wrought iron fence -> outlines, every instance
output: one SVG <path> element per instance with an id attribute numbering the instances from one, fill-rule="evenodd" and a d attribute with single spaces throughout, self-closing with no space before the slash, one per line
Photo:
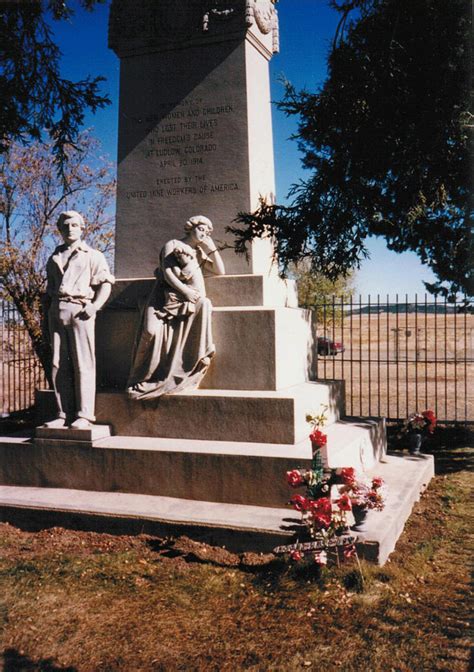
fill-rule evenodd
<path id="1" fill-rule="evenodd" d="M 37 357 L 33 350 L 30 339 L 20 315 L 14 305 L 5 300 L 0 300 L 0 388 L 1 392 L 0 407 L 0 414 L 4 417 L 14 412 L 26 409 L 34 404 L 34 392 L 37 387 L 43 387 L 47 386 L 45 375 Z"/>
<path id="2" fill-rule="evenodd" d="M 364 301 L 359 295 L 358 299 L 335 298 L 315 306 L 318 339 L 318 379 L 344 379 L 346 383 L 346 407 L 348 415 L 383 416 L 395 421 L 403 419 L 415 411 L 432 408 L 440 420 L 450 422 L 474 422 L 474 389 L 468 385 L 474 374 L 474 315 L 460 303 L 415 298 L 403 301 L 368 297 Z M 4 415 L 27 408 L 33 404 L 35 388 L 47 386 L 44 373 L 35 354 L 20 315 L 11 303 L 0 300 L 0 412 Z"/>
<path id="3" fill-rule="evenodd" d="M 346 408 L 349 415 L 384 416 L 391 420 L 402 420 L 418 410 L 433 409 L 441 422 L 474 422 L 474 393 L 469 384 L 474 372 L 474 316 L 464 300 L 453 303 L 437 299 L 419 298 L 400 300 L 396 294 L 395 301 L 381 297 L 362 299 L 333 297 L 328 301 L 315 306 L 318 338 L 318 379 L 344 379 L 346 383 Z"/>

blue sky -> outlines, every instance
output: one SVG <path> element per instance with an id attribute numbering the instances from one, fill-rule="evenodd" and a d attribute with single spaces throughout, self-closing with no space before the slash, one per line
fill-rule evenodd
<path id="1" fill-rule="evenodd" d="M 107 77 L 101 91 L 107 92 L 113 104 L 93 115 L 87 114 L 85 122 L 86 126 L 93 126 L 96 134 L 101 140 L 105 151 L 115 160 L 117 148 L 119 61 L 113 52 L 107 48 L 108 5 L 99 6 L 91 14 L 77 7 L 77 3 L 71 2 L 76 11 L 75 17 L 66 22 L 53 23 L 56 40 L 62 52 L 62 66 L 64 75 L 72 79 L 101 75 Z M 282 97 L 283 89 L 279 79 L 282 75 L 298 88 L 316 89 L 324 80 L 326 72 L 326 57 L 337 22 L 338 15 L 327 6 L 326 0 L 280 0 L 278 7 L 280 22 L 280 54 L 274 57 L 271 63 L 272 96 L 275 101 Z M 356 274 L 356 291 L 361 294 L 384 295 L 426 293 L 422 280 L 432 281 L 434 276 L 427 268 L 422 266 L 415 255 L 410 253 L 396 254 L 387 250 L 384 241 L 372 239 L 369 243 L 370 260 L 363 261 L 361 269 Z M 279 202 L 283 202 L 292 183 L 306 174 L 301 167 L 296 143 L 289 139 L 296 127 L 296 120 L 287 118 L 274 107 L 273 118 L 277 196 Z"/>

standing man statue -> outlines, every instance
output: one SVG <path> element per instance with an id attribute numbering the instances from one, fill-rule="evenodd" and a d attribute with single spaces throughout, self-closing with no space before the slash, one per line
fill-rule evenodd
<path id="1" fill-rule="evenodd" d="M 65 244 L 58 246 L 47 262 L 47 284 L 48 324 L 52 353 L 52 379 L 58 411 L 57 417 L 44 426 L 58 428 L 68 425 L 77 429 L 87 429 L 95 420 L 96 365 L 95 354 L 95 316 L 109 298 L 114 278 L 111 274 L 106 259 L 102 253 L 89 247 L 81 238 L 84 227 L 83 217 L 75 210 L 60 213 L 57 225 Z"/>

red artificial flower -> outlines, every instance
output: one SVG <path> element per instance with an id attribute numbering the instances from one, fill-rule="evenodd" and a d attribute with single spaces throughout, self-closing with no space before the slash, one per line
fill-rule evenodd
<path id="1" fill-rule="evenodd" d="M 431 410 L 427 410 L 422 413 L 422 415 L 428 424 L 428 428 L 427 428 L 430 433 L 433 433 L 436 427 L 437 419 L 433 411 Z"/>
<path id="2" fill-rule="evenodd" d="M 373 489 L 377 489 L 381 487 L 384 483 L 383 479 L 380 477 L 374 477 L 372 480 L 372 487 Z"/>
<path id="3" fill-rule="evenodd" d="M 301 495 L 295 495 L 290 498 L 290 503 L 298 512 L 308 511 L 310 508 L 311 501 Z"/>
<path id="4" fill-rule="evenodd" d="M 300 471 L 295 469 L 295 470 L 290 471 L 286 472 L 286 476 L 287 482 L 291 487 L 297 487 L 304 483 L 304 480 L 300 472 Z"/>
<path id="5" fill-rule="evenodd" d="M 335 502 L 341 511 L 350 511 L 352 508 L 351 500 L 348 494 L 345 493 L 338 499 Z"/>
<path id="6" fill-rule="evenodd" d="M 327 443 L 327 437 L 324 433 L 317 429 L 314 429 L 312 433 L 308 436 L 313 444 L 320 448 L 326 445 Z"/>
<path id="7" fill-rule="evenodd" d="M 356 554 L 356 548 L 354 544 L 350 544 L 352 545 L 346 546 L 344 547 L 343 551 L 343 555 L 345 559 L 349 559 L 355 556 Z"/>
<path id="8" fill-rule="evenodd" d="M 332 507 L 330 499 L 326 497 L 323 497 L 316 500 L 311 500 L 309 504 L 314 523 L 318 530 L 327 528 L 330 525 L 332 517 Z"/>
<path id="9" fill-rule="evenodd" d="M 330 526 L 331 522 L 331 516 L 323 514 L 319 514 L 313 513 L 313 522 L 315 527 L 318 531 L 321 530 L 326 529 Z"/>
<path id="10" fill-rule="evenodd" d="M 297 550 L 292 550 L 290 553 L 290 559 L 296 562 L 298 562 L 302 560 L 303 556 L 301 552 Z"/>
<path id="11" fill-rule="evenodd" d="M 311 511 L 320 514 L 331 515 L 332 511 L 332 507 L 330 499 L 327 497 L 322 497 L 315 500 L 310 500 L 310 507 Z"/>
<path id="12" fill-rule="evenodd" d="M 317 552 L 314 555 L 314 560 L 317 565 L 327 565 L 327 555 L 326 551 L 322 550 Z"/>
<path id="13" fill-rule="evenodd" d="M 350 486 L 354 484 L 355 480 L 355 469 L 351 467 L 347 468 L 342 468 L 341 471 L 340 476 L 344 484 Z"/>

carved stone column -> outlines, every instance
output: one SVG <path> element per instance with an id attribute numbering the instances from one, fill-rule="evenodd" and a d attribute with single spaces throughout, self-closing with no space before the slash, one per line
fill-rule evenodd
<path id="1" fill-rule="evenodd" d="M 273 0 L 113 0 L 110 17 L 109 44 L 121 60 L 119 124 L 116 265 L 117 276 L 133 278 L 151 276 L 156 265 L 160 249 L 167 240 L 181 235 L 183 222 L 192 215 L 205 214 L 215 224 L 215 238 L 224 243 L 232 242 L 225 230 L 239 212 L 256 208 L 260 194 L 270 199 L 274 197 L 274 175 L 268 62 L 278 47 L 278 20 Z M 223 252 L 227 271 L 232 274 L 267 274 L 271 263 L 271 249 L 268 241 L 257 241 L 253 246 L 249 262 L 238 256 L 230 249 Z"/>

